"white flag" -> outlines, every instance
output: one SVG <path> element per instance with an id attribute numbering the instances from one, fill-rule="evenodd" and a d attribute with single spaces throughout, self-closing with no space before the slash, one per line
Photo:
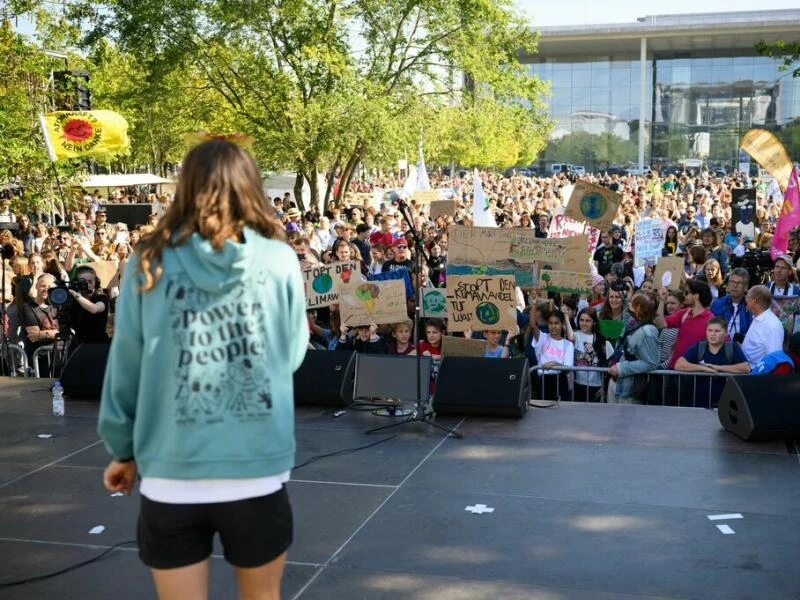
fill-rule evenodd
<path id="1" fill-rule="evenodd" d="M 416 191 L 426 191 L 431 189 L 422 151 L 422 144 L 420 141 L 419 150 L 419 157 L 417 165 L 417 172 Z"/>
<path id="2" fill-rule="evenodd" d="M 490 227 L 497 227 L 492 211 L 487 206 L 479 172 L 476 168 L 474 171 L 474 185 L 472 211 L 473 226 Z"/>
<path id="3" fill-rule="evenodd" d="M 404 198 L 411 199 L 414 193 L 417 189 L 417 170 L 415 166 L 411 165 L 409 167 L 409 172 L 405 182 L 404 183 L 402 192 Z"/>
<path id="4" fill-rule="evenodd" d="M 780 207 L 783 201 L 783 194 L 778 183 L 777 179 L 773 178 L 770 182 L 767 191 L 767 198 L 772 197 L 774 202 Z"/>

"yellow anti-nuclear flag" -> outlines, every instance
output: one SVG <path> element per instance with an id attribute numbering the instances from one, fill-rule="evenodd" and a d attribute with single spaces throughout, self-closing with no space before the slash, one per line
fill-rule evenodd
<path id="1" fill-rule="evenodd" d="M 128 124 L 124 117 L 115 112 L 106 110 L 93 110 L 91 111 L 61 111 L 40 115 L 40 122 L 50 158 L 52 162 L 72 158 L 80 158 L 121 151 L 131 145 L 127 134 Z"/>

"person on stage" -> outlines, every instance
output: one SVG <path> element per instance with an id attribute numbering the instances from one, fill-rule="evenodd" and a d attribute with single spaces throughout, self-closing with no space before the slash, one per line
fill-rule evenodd
<path id="1" fill-rule="evenodd" d="M 193 148 L 183 160 L 174 202 L 152 232 L 143 238 L 128 265 L 117 304 L 116 323 L 103 387 L 98 430 L 112 458 L 102 477 L 108 491 L 130 493 L 139 473 L 141 501 L 137 535 L 140 559 L 151 569 L 159 599 L 208 598 L 209 559 L 215 532 L 220 535 L 226 560 L 234 566 L 241 598 L 278 599 L 284 565 L 293 534 L 292 513 L 286 487 L 295 458 L 293 374 L 304 358 L 309 338 L 300 265 L 265 197 L 259 169 L 247 151 L 225 140 L 209 140 Z"/>

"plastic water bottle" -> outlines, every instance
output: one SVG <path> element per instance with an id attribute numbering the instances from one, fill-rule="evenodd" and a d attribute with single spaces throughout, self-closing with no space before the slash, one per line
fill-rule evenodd
<path id="1" fill-rule="evenodd" d="M 54 416 L 64 416 L 65 412 L 65 407 L 63 391 L 60 381 L 57 380 L 54 384 L 52 390 L 52 408 Z"/>

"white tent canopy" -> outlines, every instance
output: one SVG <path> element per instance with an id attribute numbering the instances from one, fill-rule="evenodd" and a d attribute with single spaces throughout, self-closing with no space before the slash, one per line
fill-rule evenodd
<path id="1" fill-rule="evenodd" d="M 88 190 L 96 188 L 111 188 L 144 185 L 161 184 L 172 183 L 172 181 L 149 173 L 141 174 L 126 174 L 104 175 L 94 175 L 86 179 L 81 183 L 81 187 Z"/>

